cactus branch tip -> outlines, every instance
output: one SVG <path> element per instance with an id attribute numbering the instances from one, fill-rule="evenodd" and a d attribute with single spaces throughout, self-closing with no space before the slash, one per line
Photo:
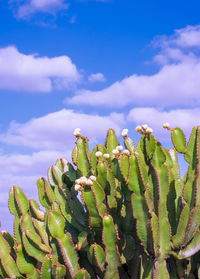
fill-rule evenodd
<path id="1" fill-rule="evenodd" d="M 115 155 L 119 155 L 119 150 L 117 149 L 115 149 L 111 152 Z"/>
<path id="2" fill-rule="evenodd" d="M 123 152 L 123 154 L 128 155 L 130 155 L 130 151 L 127 149 L 126 148 Z"/>
<path id="3" fill-rule="evenodd" d="M 128 129 L 123 129 L 122 134 L 123 137 L 126 137 L 128 134 Z"/>
<path id="4" fill-rule="evenodd" d="M 123 146 L 120 145 L 116 147 L 116 151 L 117 149 L 120 153 L 123 149 Z"/>
<path id="5" fill-rule="evenodd" d="M 168 129 L 169 129 L 170 125 L 167 121 L 166 123 L 163 124 L 163 128 Z"/>
<path id="6" fill-rule="evenodd" d="M 138 125 L 135 130 L 137 131 L 135 132 L 142 132 L 142 126 Z"/>
<path id="7" fill-rule="evenodd" d="M 106 153 L 102 156 L 106 159 L 109 159 L 110 158 L 110 154 Z"/>
<path id="8" fill-rule="evenodd" d="M 89 178 L 90 180 L 95 181 L 96 181 L 96 177 L 93 175 L 92 174 Z"/>
<path id="9" fill-rule="evenodd" d="M 95 154 L 97 158 L 102 156 L 102 152 L 101 151 L 97 151 Z"/>
<path id="10" fill-rule="evenodd" d="M 81 128 L 76 128 L 74 131 L 74 136 L 78 137 L 81 136 L 80 129 Z"/>

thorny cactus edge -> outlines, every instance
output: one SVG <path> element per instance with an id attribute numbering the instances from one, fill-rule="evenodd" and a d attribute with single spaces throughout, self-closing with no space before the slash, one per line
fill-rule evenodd
<path id="1" fill-rule="evenodd" d="M 169 130 L 174 148 L 169 150 L 163 147 L 153 135 L 152 129 L 145 124 L 135 128 L 142 135 L 140 140 L 136 146 L 132 139 L 128 137 L 128 129 L 123 129 L 122 134 L 125 149 L 121 146 L 113 128 L 108 130 L 104 146 L 98 143 L 90 153 L 87 137 L 82 136 L 79 128 L 75 129 L 76 144 L 72 154 L 73 165 L 65 159 L 59 159 L 48 171 L 48 181 L 44 178 L 40 178 L 37 182 L 40 203 L 46 210 L 41 210 L 38 203 L 34 200 L 29 200 L 18 186 L 13 186 L 10 191 L 8 204 L 10 212 L 15 216 L 13 235 L 5 231 L 0 233 L 0 278 L 11 278 L 46 279 L 50 278 L 89 279 L 109 279 L 164 278 L 200 278 L 200 170 L 199 166 L 200 160 L 199 142 L 200 138 L 200 126 L 194 127 L 187 144 L 183 131 L 179 128 L 170 128 L 169 123 L 164 123 L 163 128 Z M 189 166 L 183 179 L 179 176 L 178 153 L 182 153 Z"/>

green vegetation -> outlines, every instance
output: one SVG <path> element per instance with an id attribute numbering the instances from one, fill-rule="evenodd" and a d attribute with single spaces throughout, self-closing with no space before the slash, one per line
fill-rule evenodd
<path id="1" fill-rule="evenodd" d="M 0 278 L 26 278 L 30 279 L 67 278 L 79 279 L 96 278 L 112 279 L 161 278 L 200 278 L 200 211 L 200 127 L 194 127 L 187 145 L 184 134 L 180 128 L 170 128 L 167 122 L 163 126 L 170 131 L 174 148 L 169 150 L 163 147 L 154 137 L 150 128 L 146 125 L 139 126 L 135 129 L 141 133 L 141 138 L 137 145 L 128 137 L 126 128 L 122 133 L 125 149 L 120 145 L 113 129 L 108 130 L 105 145 L 98 144 L 90 153 L 88 145 L 88 139 L 80 134 L 80 130 L 76 129 L 74 134 L 77 138 L 76 145 L 72 153 L 72 157 L 74 166 L 64 159 L 59 159 L 54 166 L 50 167 L 48 173 L 48 183 L 44 178 L 40 178 L 37 183 L 40 203 L 46 210 L 41 210 L 37 202 L 33 200 L 29 200 L 18 186 L 13 186 L 10 191 L 9 202 L 9 210 L 15 216 L 14 225 L 14 236 L 7 232 L 0 232 Z M 183 180 L 180 176 L 177 158 L 178 153 L 182 153 L 189 166 Z M 81 202 L 77 196 L 80 192 Z"/>

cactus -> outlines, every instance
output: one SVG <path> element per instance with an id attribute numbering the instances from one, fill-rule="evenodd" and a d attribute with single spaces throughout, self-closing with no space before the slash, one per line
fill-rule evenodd
<path id="1" fill-rule="evenodd" d="M 8 206 L 11 213 L 15 216 L 13 236 L 7 232 L 0 232 L 0 278 L 24 278 L 33 279 L 37 278 L 98 279 L 129 279 L 162 278 L 200 278 L 200 152 L 199 148 L 200 134 L 200 127 L 194 127 L 187 144 L 183 131 L 179 128 L 171 128 L 166 122 L 163 127 L 169 130 L 174 147 L 169 150 L 161 146 L 160 142 L 152 135 L 153 130 L 146 125 L 137 126 L 135 130 L 141 133 L 141 138 L 137 145 L 128 136 L 128 130 L 124 129 L 122 133 L 125 148 L 124 152 L 113 129 L 108 130 L 104 146 L 98 143 L 90 153 L 87 137 L 81 136 L 80 129 L 76 129 L 74 133 L 77 139 L 75 148 L 72 153 L 73 165 L 64 158 L 57 160 L 55 165 L 50 167 L 48 171 L 48 180 L 40 178 L 37 182 L 40 203 L 44 207 L 43 211 L 36 201 L 28 198 L 18 186 L 13 186 L 10 191 Z M 183 153 L 188 166 L 184 179 L 179 176 L 178 153 Z"/>

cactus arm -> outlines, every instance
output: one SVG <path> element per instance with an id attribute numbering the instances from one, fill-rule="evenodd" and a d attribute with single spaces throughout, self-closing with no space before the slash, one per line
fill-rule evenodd
<path id="1" fill-rule="evenodd" d="M 33 258 L 29 257 L 25 251 L 22 245 L 23 244 L 18 244 L 16 248 L 17 254 L 17 256 L 16 263 L 19 270 L 22 274 L 26 274 L 28 278 L 29 277 L 33 274 L 37 275 L 38 273 L 34 266 L 34 262 Z M 37 276 L 36 278 L 38 278 Z"/>
<path id="2" fill-rule="evenodd" d="M 107 133 L 105 144 L 107 150 L 111 157 L 112 160 L 114 157 L 114 155 L 112 151 L 119 145 L 119 142 L 114 130 L 113 129 L 109 129 Z"/>
<path id="3" fill-rule="evenodd" d="M 33 225 L 35 229 L 35 230 L 40 237 L 42 241 L 45 245 L 49 246 L 49 241 L 47 231 L 45 229 L 45 223 L 33 218 L 32 223 L 33 221 Z"/>
<path id="4" fill-rule="evenodd" d="M 75 275 L 73 278 L 74 279 L 90 279 L 91 278 L 88 272 L 86 272 L 88 271 L 84 269 L 80 269 Z"/>
<path id="5" fill-rule="evenodd" d="M 185 233 L 187 226 L 190 214 L 190 209 L 188 205 L 189 204 L 185 204 L 185 205 L 181 213 L 180 218 L 179 220 L 176 234 L 172 237 L 173 244 L 175 248 L 176 248 L 180 247 L 183 241 L 184 241 Z"/>
<path id="6" fill-rule="evenodd" d="M 166 262 L 167 261 L 156 261 L 155 263 L 155 267 L 153 277 L 155 279 L 161 279 L 159 278 L 166 279 L 170 279 L 170 277 L 167 269 Z"/>
<path id="7" fill-rule="evenodd" d="M 176 127 L 177 128 L 172 129 L 171 136 L 172 141 L 174 145 L 174 146 L 179 153 L 185 153 L 186 149 L 185 144 L 186 146 L 186 141 L 185 136 L 183 132 L 180 128 Z"/>
<path id="8" fill-rule="evenodd" d="M 45 215 L 44 211 L 42 211 L 39 207 L 38 203 L 35 200 L 31 199 L 29 201 L 30 207 L 31 217 L 32 215 L 35 219 L 36 218 L 41 221 L 44 221 L 45 217 Z"/>
<path id="9" fill-rule="evenodd" d="M 107 175 L 106 173 L 107 180 L 109 184 L 109 192 L 110 192 L 108 196 L 107 195 L 107 199 L 108 207 L 111 209 L 116 209 L 117 207 L 117 202 L 116 197 L 117 193 L 116 188 L 116 183 L 115 178 L 112 172 L 112 169 L 108 168 L 107 169 Z"/>
<path id="10" fill-rule="evenodd" d="M 183 259 L 188 258 L 197 253 L 200 249 L 200 232 L 197 232 L 194 237 L 190 243 L 190 244 L 187 245 L 186 248 L 183 249 L 179 251 L 180 252 L 176 254 L 176 255 L 178 259 Z"/>
<path id="11" fill-rule="evenodd" d="M 51 208 L 51 205 L 55 200 L 54 192 L 53 191 L 45 179 L 46 178 L 40 178 L 39 180 L 38 178 L 37 184 L 39 196 L 40 203 L 48 210 L 52 209 Z"/>
<path id="12" fill-rule="evenodd" d="M 87 241 L 88 233 L 89 232 L 83 231 L 78 235 L 78 241 L 76 245 L 76 249 L 79 250 L 81 250 L 85 248 L 88 244 L 88 239 Z"/>
<path id="13" fill-rule="evenodd" d="M 64 217 L 57 212 L 55 211 L 50 211 L 48 215 L 48 227 L 51 234 L 56 240 L 58 244 L 60 250 L 64 261 L 66 265 L 71 276 L 72 276 L 79 270 L 78 257 L 77 252 L 76 252 L 74 247 L 73 242 L 69 233 L 65 233 L 65 221 Z"/>
<path id="14" fill-rule="evenodd" d="M 13 186 L 10 191 L 9 198 L 9 209 L 11 213 L 11 214 L 15 215 L 19 217 L 24 213 L 25 215 L 29 208 L 29 203 L 27 198 L 21 189 L 17 186 Z"/>
<path id="15" fill-rule="evenodd" d="M 78 152 L 77 153 L 77 166 L 80 171 L 81 171 L 82 175 L 87 177 L 90 173 L 90 163 L 89 156 L 86 144 L 87 143 L 87 139 L 81 136 L 81 137 L 78 138 L 76 143 L 77 145 Z"/>
<path id="16" fill-rule="evenodd" d="M 121 173 L 123 178 L 126 183 L 128 183 L 129 169 L 129 156 L 125 155 L 127 154 L 122 154 L 119 158 L 118 160 Z"/>
<path id="17" fill-rule="evenodd" d="M 43 244 L 42 243 L 40 237 L 35 233 L 31 231 L 27 230 L 22 233 L 23 244 L 27 254 L 35 259 L 40 262 L 43 262 L 46 255 L 47 254 L 51 252 L 51 249 L 47 246 Z"/>
<path id="18" fill-rule="evenodd" d="M 102 272 L 104 272 L 105 268 L 105 253 L 102 247 L 99 245 L 95 243 L 91 245 L 89 251 L 92 261 L 92 263 L 96 265 L 101 271 Z"/>
<path id="19" fill-rule="evenodd" d="M 106 259 L 107 265 L 104 279 L 109 279 L 111 278 L 115 279 L 119 279 L 119 273 L 118 268 L 120 265 L 120 258 L 117 244 L 118 238 L 118 234 L 116 229 L 114 225 L 112 217 L 108 215 L 103 218 L 103 235 L 102 237 L 105 248 Z"/>
<path id="20" fill-rule="evenodd" d="M 80 209 L 77 215 L 73 214 L 74 211 L 76 214 L 76 210 L 73 210 L 68 197 L 67 198 L 64 192 L 61 187 L 57 187 L 56 186 L 55 191 L 56 202 L 60 205 L 61 211 L 63 215 L 69 223 L 73 225 L 77 230 L 81 231 L 84 229 L 85 223 L 85 214 L 83 208 L 81 212 Z"/>
<path id="21" fill-rule="evenodd" d="M 85 204 L 89 212 L 89 226 L 92 227 L 101 227 L 102 225 L 102 220 L 99 214 L 99 212 L 97 208 L 96 197 L 94 191 L 91 186 L 91 188 L 84 188 L 83 193 L 82 191 L 82 196 Z"/>
<path id="22" fill-rule="evenodd" d="M 125 137 L 124 140 L 124 144 L 127 150 L 128 149 L 130 153 L 131 155 L 134 151 L 135 147 L 135 145 L 133 141 L 130 137 Z"/>

